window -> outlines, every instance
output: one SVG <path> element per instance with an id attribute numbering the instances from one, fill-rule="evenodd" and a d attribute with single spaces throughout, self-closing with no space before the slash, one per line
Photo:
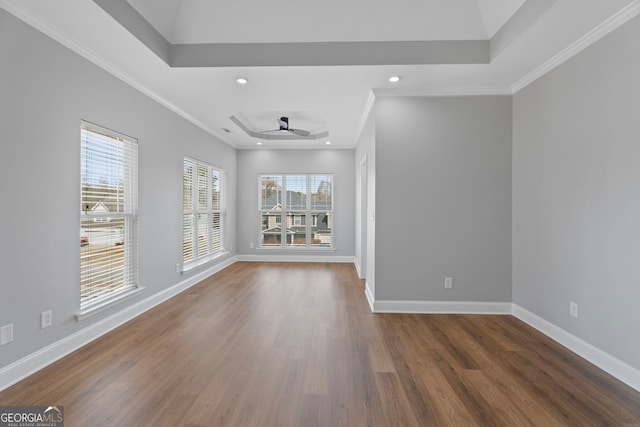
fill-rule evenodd
<path id="1" fill-rule="evenodd" d="M 259 213 L 261 217 L 260 247 L 315 248 L 333 248 L 333 175 L 260 175 L 259 180 L 260 191 L 259 206 Z M 283 214 L 286 223 L 282 224 Z"/>
<path id="2" fill-rule="evenodd" d="M 80 309 L 87 310 L 138 287 L 137 248 L 137 140 L 86 122 L 81 123 L 81 195 L 80 218 Z"/>
<path id="3" fill-rule="evenodd" d="M 225 220 L 224 197 L 224 172 L 207 164 L 185 157 L 183 165 L 183 270 L 187 270 L 210 260 L 224 252 L 224 224 Z"/>

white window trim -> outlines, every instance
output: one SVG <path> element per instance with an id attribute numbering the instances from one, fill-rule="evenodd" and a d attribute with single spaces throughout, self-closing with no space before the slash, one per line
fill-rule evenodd
<path id="1" fill-rule="evenodd" d="M 335 247 L 325 247 L 315 246 L 311 247 L 307 246 L 306 247 L 298 246 L 257 246 L 255 249 L 258 251 L 276 251 L 280 252 L 285 251 L 290 251 L 313 252 L 336 252 L 337 248 Z"/>
<path id="2" fill-rule="evenodd" d="M 93 132 L 124 140 L 129 142 L 135 144 L 135 161 L 133 181 L 132 182 L 133 194 L 127 194 L 126 197 L 134 197 L 134 200 L 128 203 L 133 203 L 131 212 L 103 214 L 93 214 L 87 211 L 81 206 L 81 218 L 84 216 L 92 216 L 97 220 L 109 218 L 125 218 L 126 221 L 125 230 L 125 240 L 129 242 L 129 246 L 133 246 L 126 249 L 124 264 L 132 266 L 132 270 L 128 275 L 131 282 L 129 286 L 109 294 L 92 302 L 87 303 L 83 308 L 80 299 L 79 302 L 81 308 L 75 315 L 77 321 L 81 321 L 142 292 L 144 288 L 140 286 L 138 272 L 138 245 L 137 238 L 138 216 L 138 139 L 81 119 L 81 130 L 86 129 Z M 131 237 L 127 237 L 127 233 L 134 233 Z"/>
<path id="3" fill-rule="evenodd" d="M 262 202 L 261 194 L 262 184 L 262 177 L 269 176 L 279 176 L 283 178 L 283 194 L 286 193 L 286 176 L 307 176 L 307 194 L 311 194 L 310 183 L 309 177 L 314 176 L 330 176 L 332 188 L 331 191 L 331 213 L 335 213 L 335 177 L 333 173 L 259 173 L 257 181 L 258 189 L 257 193 L 258 199 L 258 233 L 257 244 L 254 248 L 259 251 L 315 252 L 335 252 L 337 249 L 335 245 L 335 239 L 336 235 L 335 226 L 332 226 L 332 242 L 330 247 L 312 246 L 309 237 L 306 246 L 288 246 L 283 242 L 278 246 L 271 245 L 267 246 L 262 246 L 262 215 L 270 210 L 264 209 L 260 209 Z M 307 197 L 307 204 L 306 209 L 288 209 L 286 206 L 286 197 L 283 195 L 281 217 L 281 227 L 286 228 L 287 218 L 286 212 L 298 213 L 302 213 L 306 215 L 306 228 L 307 236 L 310 236 L 312 224 L 311 218 L 313 214 L 326 212 L 326 210 L 314 210 L 310 209 L 311 197 Z"/>
<path id="4" fill-rule="evenodd" d="M 109 298 L 99 303 L 92 305 L 87 308 L 76 313 L 75 316 L 77 321 L 81 321 L 97 314 L 113 306 L 131 298 L 141 293 L 146 288 L 138 286 L 132 289 L 127 289 L 116 293 Z"/>
<path id="5" fill-rule="evenodd" d="M 183 161 L 183 165 L 185 160 L 208 167 L 208 173 L 210 176 L 212 170 L 218 171 L 220 178 L 220 186 L 221 190 L 220 203 L 220 209 L 216 210 L 206 211 L 212 213 L 219 213 L 221 218 L 221 231 L 220 235 L 221 243 L 221 247 L 218 251 L 187 261 L 183 258 L 181 262 L 176 265 L 176 273 L 184 273 L 202 266 L 214 260 L 229 254 L 229 251 L 226 246 L 227 212 L 226 205 L 226 187 L 227 173 L 225 169 L 216 166 L 209 163 L 198 160 L 189 156 L 184 156 Z M 199 211 L 195 209 L 197 197 L 197 192 L 194 186 L 192 192 L 193 209 L 189 212 L 196 215 Z M 181 227 L 183 239 L 184 237 L 184 224 L 183 222 Z M 186 213 L 183 206 L 182 217 Z M 210 190 L 207 197 L 211 197 Z M 194 241 L 198 237 L 194 234 Z M 184 171 L 182 177 L 184 180 Z"/>
<path id="6" fill-rule="evenodd" d="M 185 263 L 178 264 L 176 272 L 181 273 L 189 272 L 190 271 L 209 263 L 210 262 L 217 259 L 229 254 L 231 252 L 226 249 L 217 252 L 214 254 L 208 255 L 203 257 L 199 257 L 197 260 L 193 260 Z"/>

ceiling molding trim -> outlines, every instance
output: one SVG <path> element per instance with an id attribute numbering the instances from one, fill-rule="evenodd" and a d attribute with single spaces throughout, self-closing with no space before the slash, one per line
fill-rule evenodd
<path id="1" fill-rule="evenodd" d="M 468 96 L 497 96 L 512 95 L 511 87 L 479 87 L 457 88 L 427 89 L 415 89 L 411 88 L 403 89 L 374 89 L 373 92 L 376 97 L 445 97 Z"/>
<path id="2" fill-rule="evenodd" d="M 602 23 L 560 52 L 513 84 L 511 87 L 512 93 L 516 93 L 568 60 L 583 50 L 640 14 L 640 0 L 635 0 Z"/>
<path id="3" fill-rule="evenodd" d="M 360 139 L 364 130 L 367 121 L 375 103 L 375 95 L 372 89 L 369 93 L 368 98 L 366 102 L 363 110 L 358 128 L 356 135 L 354 147 Z"/>
<path id="4" fill-rule="evenodd" d="M 153 91 L 121 71 L 111 63 L 98 55 L 94 52 L 78 41 L 67 36 L 59 30 L 46 23 L 42 19 L 30 12 L 5 0 L 0 0 L 0 6 L 16 17 L 97 66 L 101 68 L 143 94 L 147 96 L 191 123 L 212 136 L 220 140 L 233 148 L 237 148 L 237 146 L 209 127 L 191 115 L 165 99 Z"/>

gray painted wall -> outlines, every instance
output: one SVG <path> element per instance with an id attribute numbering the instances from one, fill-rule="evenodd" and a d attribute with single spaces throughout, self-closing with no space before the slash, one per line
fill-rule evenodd
<path id="1" fill-rule="evenodd" d="M 482 97 L 420 98 L 377 98 L 375 108 L 375 148 L 378 161 L 376 165 L 376 252 L 375 274 L 376 300 L 463 301 L 511 302 L 511 96 Z M 453 289 L 444 289 L 444 278 L 453 276 Z"/>
<path id="2" fill-rule="evenodd" d="M 228 173 L 228 227 L 227 242 L 235 247 L 235 223 L 236 155 L 235 150 L 207 134 L 111 75 L 0 9 L 0 198 L 2 206 L 0 214 L 0 326 L 14 323 L 14 342 L 0 348 L 0 368 L 102 319 L 129 305 L 178 283 L 188 277 L 175 273 L 175 266 L 181 259 L 182 160 L 185 154 L 226 169 Z M 139 258 L 140 284 L 146 288 L 142 295 L 80 322 L 75 321 L 74 315 L 79 309 L 79 179 L 80 151 L 79 132 L 81 118 L 137 138 L 139 142 Z M 53 309 L 53 326 L 42 331 L 39 327 L 40 312 Z"/>
<path id="3" fill-rule="evenodd" d="M 364 256 L 365 250 L 355 231 L 364 217 L 357 211 L 360 163 L 367 157 L 367 211 L 366 238 L 367 282 L 378 300 L 510 301 L 512 288 L 514 302 L 640 370 L 640 347 L 629 334 L 640 329 L 640 312 L 635 305 L 640 299 L 640 215 L 638 159 L 640 155 L 640 85 L 636 84 L 640 69 L 640 19 L 634 20 L 513 96 L 513 154 L 511 150 L 511 99 L 507 97 L 415 98 L 378 98 L 356 150 L 326 150 L 236 151 L 0 9 L 0 194 L 2 202 L 0 221 L 0 325 L 14 323 L 15 342 L 0 348 L 0 368 L 138 301 L 130 300 L 78 324 L 73 316 L 79 309 L 79 215 L 79 127 L 81 118 L 138 138 L 140 146 L 140 281 L 147 288 L 140 299 L 161 291 L 189 277 L 176 274 L 173 267 L 180 261 L 181 187 L 182 159 L 185 154 L 228 170 L 228 243 L 245 255 L 264 255 L 264 251 L 249 250 L 248 242 L 258 240 L 257 181 L 258 173 L 334 173 L 336 177 L 336 252 L 312 256 Z M 52 308 L 54 326 L 39 330 L 39 313 Z M 579 303 L 579 319 L 568 316 L 569 300 Z M 452 291 L 442 287 L 445 275 L 455 278 Z"/>
<path id="4" fill-rule="evenodd" d="M 513 302 L 640 370 L 640 344 L 636 336 L 640 327 L 640 200 L 640 54 L 640 19 L 636 18 L 519 92 L 514 96 L 513 189 Z M 569 316 L 570 300 L 578 304 L 578 319 Z"/>
<path id="5" fill-rule="evenodd" d="M 329 256 L 342 256 L 353 257 L 355 252 L 355 179 L 353 170 L 354 158 L 354 150 L 320 150 L 302 149 L 300 150 L 242 150 L 237 153 L 238 187 L 243 190 L 238 193 L 238 253 L 244 255 L 267 256 L 271 255 L 312 256 L 316 257 Z M 258 178 L 260 174 L 279 174 L 277 173 L 334 174 L 334 240 L 336 250 L 331 252 L 314 250 L 292 252 L 285 249 L 257 249 L 261 222 L 258 213 Z M 250 249 L 250 242 L 254 242 L 255 247 Z"/>

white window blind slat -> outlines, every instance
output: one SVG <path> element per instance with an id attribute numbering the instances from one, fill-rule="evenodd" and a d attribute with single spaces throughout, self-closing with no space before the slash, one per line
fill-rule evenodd
<path id="1" fill-rule="evenodd" d="M 186 262 L 193 260 L 194 256 L 194 252 L 192 243 L 193 241 L 193 214 L 184 214 L 183 217 L 183 261 Z"/>
<path id="2" fill-rule="evenodd" d="M 183 263 L 188 264 L 202 260 L 224 251 L 224 226 L 225 222 L 224 191 L 224 171 L 202 162 L 191 159 L 185 157 L 183 165 Z"/>
<path id="3" fill-rule="evenodd" d="M 137 287 L 137 142 L 131 138 L 127 138 L 83 121 L 81 128 L 81 176 L 80 267 L 81 309 L 86 309 L 95 304 L 101 303 L 121 292 Z"/>

